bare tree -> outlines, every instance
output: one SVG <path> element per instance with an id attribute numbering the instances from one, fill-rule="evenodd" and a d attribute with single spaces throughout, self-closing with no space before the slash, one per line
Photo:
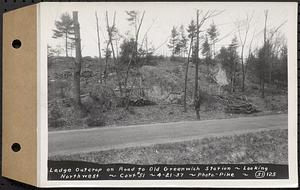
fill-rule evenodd
<path id="1" fill-rule="evenodd" d="M 267 24 L 268 14 L 268 10 L 265 10 L 264 15 L 265 13 L 265 17 L 264 32 L 264 60 L 263 65 L 262 69 L 263 68 L 261 72 L 261 89 L 262 97 L 266 96 L 265 95 L 264 93 L 265 77 L 265 68 L 267 64 L 268 60 L 267 51 L 268 51 L 266 45 L 267 47 Z"/>
<path id="2" fill-rule="evenodd" d="M 254 29 L 252 37 L 249 44 L 248 55 L 248 59 L 247 57 L 248 61 L 252 53 L 252 46 L 254 38 L 256 34 L 256 32 Z M 245 76 L 247 73 L 247 65 L 249 64 L 246 64 L 245 67 Z"/>
<path id="3" fill-rule="evenodd" d="M 192 20 L 190 25 L 189 26 L 190 31 L 188 32 L 191 32 L 190 36 L 189 36 L 191 40 L 190 39 L 190 44 L 188 54 L 186 65 L 185 76 L 184 94 L 184 102 L 183 100 L 184 108 L 184 112 L 188 111 L 187 110 L 186 102 L 187 96 L 187 89 L 188 73 L 189 66 L 191 51 L 192 51 L 194 35 L 195 31 L 194 25 L 195 27 L 193 20 Z"/>
<path id="4" fill-rule="evenodd" d="M 197 36 L 196 49 L 196 59 L 195 66 L 196 64 L 195 71 L 195 80 L 194 99 L 194 103 L 196 115 L 197 119 L 200 120 L 200 104 L 202 100 L 201 100 L 199 92 L 198 80 L 199 64 L 199 37 L 200 29 L 208 19 L 218 15 L 222 13 L 224 11 L 209 10 L 204 13 L 200 21 L 199 20 L 199 16 L 202 12 L 203 11 L 199 12 L 199 10 L 197 10 L 197 14 L 196 31 Z"/>
<path id="5" fill-rule="evenodd" d="M 146 39 L 148 42 L 148 34 L 151 29 L 153 26 L 156 20 L 157 19 L 154 19 L 151 24 L 147 29 L 142 39 L 141 46 L 142 48 L 145 41 L 146 44 Z"/>
<path id="6" fill-rule="evenodd" d="M 136 65 L 138 61 L 138 42 L 140 29 L 143 22 L 144 17 L 145 13 L 145 11 L 143 11 L 141 19 L 139 19 L 139 13 L 136 11 L 126 11 L 126 12 L 129 17 L 127 20 L 131 23 L 130 24 L 134 26 L 135 32 L 135 52 L 134 50 L 135 54 L 133 55 L 135 55 L 134 60 Z"/>
<path id="7" fill-rule="evenodd" d="M 132 59 L 134 59 L 136 66 L 138 63 L 138 42 L 140 30 L 144 19 L 145 14 L 145 10 L 142 15 L 141 20 L 138 19 L 138 12 L 134 11 L 128 11 L 126 12 L 129 16 L 129 18 L 127 19 L 133 26 L 134 24 L 135 32 L 135 44 L 134 49 L 132 52 L 133 55 L 131 56 L 129 61 L 128 61 L 125 78 L 124 81 L 125 81 L 124 84 L 126 92 L 126 96 L 128 100 L 129 96 L 131 90 L 127 90 L 127 86 L 129 75 L 130 68 L 132 63 Z M 126 108 L 128 109 L 129 104 L 128 103 Z"/>
<path id="8" fill-rule="evenodd" d="M 95 12 L 96 21 L 97 31 L 97 37 L 98 53 L 98 57 L 99 55 L 98 61 L 99 67 L 100 81 L 102 84 L 102 80 L 101 67 L 101 52 L 100 39 L 99 28 L 99 24 L 98 19 L 97 12 Z"/>
<path id="9" fill-rule="evenodd" d="M 138 41 L 140 29 L 143 22 L 144 17 L 145 13 L 145 10 L 142 14 L 141 20 L 136 24 L 138 24 L 138 28 L 137 28 L 135 36 L 136 40 L 135 39 L 136 43 L 136 50 L 135 48 L 136 55 L 135 59 L 137 59 L 135 61 L 137 65 L 138 61 Z"/>
<path id="10" fill-rule="evenodd" d="M 116 16 L 116 12 L 114 12 L 113 21 L 113 23 L 111 27 L 109 23 L 108 13 L 106 10 L 106 25 L 109 39 L 108 40 L 108 46 L 110 45 L 113 57 L 113 59 L 115 70 L 117 77 L 118 84 L 121 97 L 123 95 L 122 84 L 121 85 L 120 75 L 118 67 L 117 59 L 116 58 L 115 51 L 113 43 L 113 37 L 115 32 L 116 34 L 115 20 Z"/>
<path id="11" fill-rule="evenodd" d="M 243 24 L 245 28 L 244 30 L 244 34 L 242 35 L 241 29 L 242 25 L 240 20 L 238 23 L 237 29 L 238 28 L 239 39 L 241 46 L 241 54 L 240 56 L 242 68 L 242 90 L 244 93 L 245 85 L 245 74 L 244 57 L 244 50 L 247 39 L 248 34 L 250 26 L 251 21 L 253 17 L 253 12 L 252 15 L 249 17 L 248 13 L 246 19 Z"/>
<path id="12" fill-rule="evenodd" d="M 235 87 L 237 79 L 237 67 L 239 58 L 236 52 L 237 61 L 236 59 L 235 61 L 234 53 L 235 53 L 238 46 L 238 41 L 236 35 L 233 39 L 231 44 L 230 44 L 232 51 L 231 49 L 232 53 L 233 69 L 233 74 L 231 87 L 231 91 L 232 93 L 235 92 L 236 88 Z"/>
<path id="13" fill-rule="evenodd" d="M 200 103 L 198 91 L 198 77 L 199 57 L 198 53 L 199 55 L 199 10 L 197 10 L 196 23 L 196 32 L 197 36 L 196 47 L 196 57 L 195 78 L 195 85 L 194 96 L 194 100 L 196 115 L 197 119 L 200 120 Z"/>
<path id="14" fill-rule="evenodd" d="M 267 38 L 267 42 L 268 41 L 270 46 L 270 50 L 271 50 L 275 49 L 276 43 L 276 38 L 274 43 L 273 41 L 274 37 L 282 26 L 288 21 L 285 21 L 283 22 L 275 28 L 272 30 L 271 30 L 269 34 L 271 35 Z M 269 63 L 269 67 L 268 80 L 270 84 L 272 80 L 273 65 L 273 63 L 271 60 Z M 270 51 L 269 53 L 271 53 Z"/>
<path id="15" fill-rule="evenodd" d="M 146 33 L 145 40 L 145 44 L 146 56 L 147 56 L 149 51 L 148 44 L 148 36 Z"/>
<path id="16" fill-rule="evenodd" d="M 78 20 L 78 13 L 77 11 L 73 11 L 73 16 L 75 39 L 76 52 L 75 65 L 74 71 L 73 88 L 73 99 L 77 106 L 81 106 L 80 91 L 80 83 L 81 65 L 82 60 L 81 49 L 81 45 L 80 30 L 80 26 Z"/>
<path id="17" fill-rule="evenodd" d="M 193 42 L 195 35 L 194 33 L 196 33 L 197 40 L 196 45 L 196 51 L 195 49 L 196 55 L 196 61 L 195 66 L 196 64 L 195 75 L 195 82 L 194 99 L 194 103 L 197 119 L 200 119 L 200 113 L 199 115 L 200 107 L 200 101 L 198 91 L 198 77 L 199 53 L 199 40 L 200 28 L 204 25 L 205 21 L 209 19 L 222 13 L 224 11 L 214 11 L 216 10 L 210 11 L 210 10 L 204 13 L 200 21 L 199 20 L 199 15 L 202 14 L 202 11 L 197 10 L 197 22 L 195 27 L 193 23 L 193 19 L 189 27 L 190 32 L 189 36 L 191 40 L 187 59 L 185 74 L 184 96 L 183 107 L 184 105 L 184 110 L 186 113 L 187 109 L 186 103 L 187 95 L 187 89 L 188 71 L 190 59 L 191 54 L 193 50 Z"/>
<path id="18" fill-rule="evenodd" d="M 103 73 L 103 78 L 105 86 L 106 86 L 106 82 L 108 74 L 107 75 L 108 63 L 108 59 L 110 54 L 109 45 L 110 45 L 107 41 L 106 48 L 104 49 L 105 51 L 105 65 Z"/>

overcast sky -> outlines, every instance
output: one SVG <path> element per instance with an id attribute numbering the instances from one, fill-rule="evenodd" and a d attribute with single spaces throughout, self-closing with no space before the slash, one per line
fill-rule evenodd
<path id="1" fill-rule="evenodd" d="M 288 19 L 288 3 L 257 3 L 226 3 L 214 2 L 208 3 L 198 2 L 163 2 L 147 3 L 143 2 L 109 3 L 84 3 L 45 3 L 42 8 L 44 18 L 42 18 L 43 24 L 47 32 L 46 36 L 48 44 L 55 48 L 58 45 L 64 47 L 64 39 L 52 39 L 54 26 L 54 22 L 60 18 L 61 14 L 68 12 L 71 16 L 73 11 L 78 11 L 79 17 L 80 29 L 82 41 L 82 56 L 98 56 L 95 11 L 98 13 L 100 28 L 101 48 L 105 47 L 104 42 L 107 37 L 105 27 L 105 12 L 108 11 L 110 20 L 112 23 L 113 12 L 116 11 L 116 26 L 123 36 L 130 29 L 133 33 L 133 28 L 129 25 L 125 11 L 134 10 L 142 12 L 145 11 L 144 21 L 141 28 L 140 35 L 141 40 L 148 28 L 153 25 L 148 34 L 148 41 L 156 48 L 169 39 L 173 25 L 177 27 L 183 24 L 186 28 L 192 19 L 195 19 L 197 9 L 205 11 L 210 10 L 215 10 L 224 11 L 219 15 L 211 19 L 207 20 L 202 30 L 206 30 L 211 23 L 214 23 L 217 27 L 221 41 L 216 44 L 216 50 L 223 46 L 227 46 L 231 41 L 235 34 L 238 36 L 236 21 L 245 19 L 247 15 L 254 15 L 250 26 L 249 37 L 245 47 L 247 48 L 254 31 L 256 34 L 252 45 L 253 49 L 261 44 L 263 40 L 264 16 L 264 9 L 269 11 L 267 26 L 268 29 L 275 28 Z M 156 51 L 156 54 L 170 55 L 170 51 L 166 43 Z M 287 33 L 288 27 L 286 23 L 280 30 L 283 34 Z"/>

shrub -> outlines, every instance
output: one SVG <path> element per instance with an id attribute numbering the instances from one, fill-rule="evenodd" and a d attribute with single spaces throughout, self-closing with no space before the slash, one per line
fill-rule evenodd
<path id="1" fill-rule="evenodd" d="M 49 115 L 49 119 L 48 123 L 49 127 L 56 128 L 58 128 L 63 127 L 67 125 L 67 123 L 65 119 L 63 117 L 62 107 L 56 102 L 54 102 L 53 106 L 49 106 L 51 110 L 50 109 Z"/>
<path id="2" fill-rule="evenodd" d="M 286 111 L 288 109 L 288 105 L 287 96 L 283 96 L 285 95 L 281 96 L 269 96 L 265 97 L 264 101 L 265 99 L 266 108 L 273 111 Z"/>
<path id="3" fill-rule="evenodd" d="M 101 113 L 101 110 L 94 109 L 89 115 L 86 121 L 86 124 L 91 127 L 98 127 L 105 126 L 106 122 L 105 116 L 104 115 L 102 111 Z"/>
<path id="4" fill-rule="evenodd" d="M 110 110 L 114 105 L 115 107 L 117 103 L 116 96 L 113 89 L 112 89 L 108 87 L 104 87 L 100 85 L 96 86 L 94 86 L 89 93 L 91 98 L 93 99 L 93 105 L 103 106 L 102 107 L 103 111 L 105 111 Z"/>
<path id="5" fill-rule="evenodd" d="M 55 103 L 50 111 L 49 119 L 50 118 L 54 120 L 59 119 L 63 116 L 62 110 L 61 112 L 60 106 L 56 103 Z"/>
<path id="6" fill-rule="evenodd" d="M 55 120 L 51 119 L 49 121 L 49 125 L 48 123 L 49 127 L 56 128 L 61 128 L 66 126 L 67 125 L 67 121 L 64 119 L 62 118 L 60 118 Z"/>
<path id="7" fill-rule="evenodd" d="M 80 126 L 84 126 L 84 120 L 82 119 L 86 114 L 82 110 L 78 110 L 78 109 L 74 107 L 74 103 L 71 103 L 73 104 L 69 107 L 65 107 L 63 110 L 64 117 L 67 122 L 67 126 L 73 127 Z"/>
<path id="8" fill-rule="evenodd" d="M 105 126 L 105 119 L 104 121 L 103 117 L 98 118 L 100 117 L 95 118 L 93 117 L 89 117 L 86 122 L 88 123 L 86 124 L 90 127 L 98 127 Z"/>
<path id="9" fill-rule="evenodd" d="M 106 88 L 102 87 L 102 88 L 98 86 L 99 87 L 94 88 L 89 94 L 89 95 L 82 99 L 82 108 L 81 112 L 85 114 L 83 115 L 87 117 L 85 121 L 86 125 L 90 127 L 103 126 L 107 123 L 103 113 L 110 109 L 111 109 L 111 104 L 112 100 L 110 98 L 114 96 L 109 97 L 109 91 L 108 93 Z"/>

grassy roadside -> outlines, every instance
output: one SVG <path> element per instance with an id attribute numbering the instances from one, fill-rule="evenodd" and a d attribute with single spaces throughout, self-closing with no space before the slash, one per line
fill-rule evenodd
<path id="1" fill-rule="evenodd" d="M 163 123 L 185 121 L 192 121 L 196 120 L 195 112 L 193 108 L 188 107 L 187 112 L 182 112 L 182 106 L 177 104 L 170 105 L 159 105 L 140 107 L 131 107 L 130 113 L 121 108 L 105 113 L 106 122 L 106 126 L 101 126 L 104 127 L 127 126 L 134 125 L 138 125 L 154 123 Z M 202 107 L 200 111 L 201 120 L 226 119 L 244 117 L 251 117 L 267 115 L 284 114 L 288 111 L 269 111 L 265 110 L 261 112 L 250 114 L 235 114 L 225 113 L 224 111 L 215 109 L 216 110 L 206 110 Z M 56 128 L 49 126 L 47 130 L 51 131 L 69 130 L 76 129 L 87 129 L 92 128 L 81 123 L 77 125 L 67 126 Z"/>
<path id="2" fill-rule="evenodd" d="M 92 162 L 102 164 L 122 163 L 139 164 L 222 164 L 229 164 L 233 163 L 237 164 L 242 163 L 248 164 L 253 163 L 263 163 L 288 164 L 288 133 L 287 129 L 276 129 L 242 134 L 238 135 L 218 137 L 213 137 L 190 141 L 174 143 L 162 144 L 144 147 L 129 148 L 114 150 L 60 156 L 54 156 L 49 158 L 49 160 L 71 160 Z"/>

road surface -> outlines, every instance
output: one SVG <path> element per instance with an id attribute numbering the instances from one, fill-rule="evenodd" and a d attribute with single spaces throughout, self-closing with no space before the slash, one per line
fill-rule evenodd
<path id="1" fill-rule="evenodd" d="M 176 142 L 198 139 L 205 137 L 231 135 L 261 130 L 276 129 L 280 128 L 283 129 L 288 129 L 288 118 L 287 114 L 281 114 L 279 115 L 273 115 L 253 117 L 248 117 L 227 119 L 179 122 L 141 125 L 137 125 L 124 127 L 114 127 L 98 128 L 73 130 L 49 132 L 48 144 L 49 150 L 49 156 L 71 154 L 87 152 L 113 149 L 129 147 L 144 146 L 163 143 Z"/>

